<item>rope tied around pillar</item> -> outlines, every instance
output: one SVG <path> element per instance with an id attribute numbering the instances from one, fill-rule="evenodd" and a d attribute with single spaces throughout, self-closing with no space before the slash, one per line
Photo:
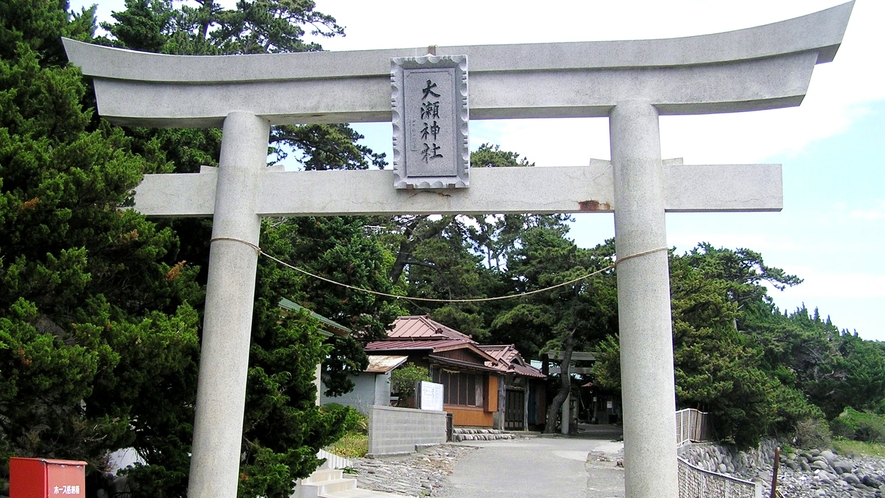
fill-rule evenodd
<path id="1" fill-rule="evenodd" d="M 216 237 L 210 239 L 210 243 L 218 241 L 227 241 L 238 242 L 247 245 L 252 248 L 256 251 L 257 255 L 261 256 L 260 255 L 264 254 L 261 248 L 257 245 L 242 239 L 230 237 Z"/>

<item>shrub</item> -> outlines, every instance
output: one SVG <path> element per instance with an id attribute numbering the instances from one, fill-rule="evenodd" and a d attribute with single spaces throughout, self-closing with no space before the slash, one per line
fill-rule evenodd
<path id="1" fill-rule="evenodd" d="M 326 447 L 326 450 L 333 454 L 347 458 L 359 458 L 364 457 L 368 450 L 368 418 L 352 407 L 348 406 L 344 406 L 336 403 L 331 403 L 323 405 L 322 409 L 327 412 L 336 413 L 340 418 L 344 433 L 338 440 Z"/>
<path id="2" fill-rule="evenodd" d="M 885 416 L 879 415 L 873 413 L 857 411 L 850 407 L 846 407 L 844 411 L 835 419 L 830 424 L 834 435 L 848 439 L 859 441 L 878 443 L 885 443 Z"/>
<path id="3" fill-rule="evenodd" d="M 418 382 L 423 381 L 431 381 L 427 368 L 418 366 L 413 363 L 409 363 L 391 372 L 391 392 L 397 394 L 402 398 L 409 398 L 415 393 Z"/>
<path id="4" fill-rule="evenodd" d="M 832 436 L 829 426 L 824 420 L 816 419 L 808 419 L 797 423 L 795 430 L 794 444 L 799 448 L 807 449 L 816 448 L 827 448 L 831 446 L 832 442 Z"/>
<path id="5" fill-rule="evenodd" d="M 342 421 L 343 428 L 345 433 L 360 433 L 364 434 L 367 432 L 368 420 L 366 416 L 362 414 L 353 407 L 341 405 L 337 403 L 329 403 L 321 407 L 323 411 L 337 414 Z"/>

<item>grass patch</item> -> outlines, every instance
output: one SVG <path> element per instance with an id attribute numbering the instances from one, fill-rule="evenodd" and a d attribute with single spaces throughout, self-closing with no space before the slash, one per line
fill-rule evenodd
<path id="1" fill-rule="evenodd" d="M 368 451 L 368 435 L 354 432 L 349 432 L 336 442 L 324 449 L 329 452 L 342 457 L 349 458 L 361 458 L 365 456 Z"/>
<path id="2" fill-rule="evenodd" d="M 833 447 L 839 454 L 855 456 L 863 456 L 881 458 L 885 458 L 885 444 L 881 443 L 874 443 L 849 440 L 841 438 L 836 438 L 833 442 Z"/>
<path id="3" fill-rule="evenodd" d="M 330 403 L 323 406 L 322 409 L 331 412 L 337 412 L 343 415 L 343 423 L 344 435 L 336 442 L 324 448 L 327 452 L 346 458 L 362 458 L 368 453 L 368 417 L 360 413 L 352 407 L 342 405 L 335 403 Z"/>

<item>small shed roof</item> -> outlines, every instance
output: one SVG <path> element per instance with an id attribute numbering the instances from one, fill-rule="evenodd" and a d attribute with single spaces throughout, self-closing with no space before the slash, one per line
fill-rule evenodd
<path id="1" fill-rule="evenodd" d="M 386 373 L 398 367 L 407 361 L 408 356 L 394 355 L 368 355 L 369 364 L 365 371 L 367 373 Z"/>

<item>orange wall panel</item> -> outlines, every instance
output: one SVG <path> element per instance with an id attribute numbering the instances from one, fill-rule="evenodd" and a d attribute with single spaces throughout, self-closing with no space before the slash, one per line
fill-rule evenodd
<path id="1" fill-rule="evenodd" d="M 452 405 L 445 405 L 444 410 L 453 414 L 453 426 L 483 427 L 493 427 L 494 423 L 493 413 L 484 412 L 482 409 L 459 408 Z"/>
<path id="2" fill-rule="evenodd" d="M 498 382 L 499 380 L 497 375 L 487 375 L 487 382 L 485 388 L 485 394 L 486 392 L 484 407 L 486 412 L 496 412 L 498 409 L 498 399 L 499 395 L 498 388 Z"/>

